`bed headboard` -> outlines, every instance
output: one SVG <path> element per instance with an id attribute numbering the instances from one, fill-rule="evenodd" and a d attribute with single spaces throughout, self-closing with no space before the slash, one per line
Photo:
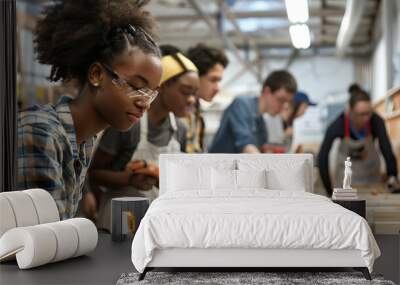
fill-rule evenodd
<path id="1" fill-rule="evenodd" d="M 168 179 L 172 179 L 168 173 L 171 165 L 184 165 L 188 167 L 193 166 L 198 166 L 205 167 L 210 166 L 210 172 L 212 167 L 226 165 L 233 169 L 241 169 L 241 167 L 248 167 L 256 169 L 258 167 L 279 169 L 283 173 L 284 179 L 288 181 L 293 181 L 298 180 L 298 171 L 296 174 L 296 169 L 298 169 L 301 164 L 305 187 L 305 191 L 313 193 L 313 154 L 161 154 L 159 159 L 160 171 L 160 196 L 167 191 L 169 183 Z"/>

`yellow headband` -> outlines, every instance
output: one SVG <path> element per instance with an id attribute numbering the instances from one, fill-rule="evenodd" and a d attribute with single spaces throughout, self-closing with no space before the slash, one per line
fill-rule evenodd
<path id="1" fill-rule="evenodd" d="M 164 83 L 173 77 L 184 72 L 189 71 L 198 72 L 198 70 L 194 63 L 186 57 L 180 53 L 176 53 L 176 57 L 178 57 L 180 61 L 179 63 L 175 57 L 170 55 L 162 57 L 161 61 L 163 69 L 162 77 L 161 80 L 160 85 Z"/>

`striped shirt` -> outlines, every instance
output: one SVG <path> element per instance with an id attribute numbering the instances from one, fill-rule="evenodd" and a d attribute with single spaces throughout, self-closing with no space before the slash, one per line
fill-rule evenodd
<path id="1" fill-rule="evenodd" d="M 78 146 L 76 139 L 76 134 L 70 109 L 68 104 L 73 98 L 62 96 L 55 106 L 49 104 L 41 107 L 35 106 L 19 113 L 18 122 L 18 164 L 17 187 L 20 190 L 32 188 L 41 188 L 47 190 L 53 197 L 57 205 L 61 220 L 73 218 L 77 212 L 78 204 L 82 196 L 82 190 L 87 170 L 89 166 L 94 143 L 96 138 L 94 137 Z"/>

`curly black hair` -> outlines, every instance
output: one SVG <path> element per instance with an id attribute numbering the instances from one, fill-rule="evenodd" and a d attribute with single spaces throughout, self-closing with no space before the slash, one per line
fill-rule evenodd
<path id="1" fill-rule="evenodd" d="M 188 49 L 187 53 L 187 57 L 195 64 L 199 71 L 199 75 L 201 76 L 207 73 L 214 65 L 220 63 L 225 69 L 229 63 L 228 59 L 223 51 L 212 47 L 207 46 L 203 44 L 199 44 L 194 47 Z"/>
<path id="2" fill-rule="evenodd" d="M 39 62 L 51 66 L 50 80 L 53 81 L 77 79 L 82 85 L 86 82 L 88 69 L 92 63 L 97 61 L 109 63 L 130 44 L 139 47 L 143 52 L 160 56 L 159 48 L 152 38 L 154 35 L 153 31 L 155 23 L 149 12 L 143 10 L 143 6 L 147 4 L 148 0 L 64 0 L 56 2 L 44 10 L 44 17 L 38 21 L 35 32 L 35 49 Z"/>
<path id="3" fill-rule="evenodd" d="M 181 50 L 177 47 L 169 44 L 163 44 L 165 45 L 160 45 L 160 49 L 162 56 L 174 55 L 178 53 L 182 53 L 183 54 Z"/>

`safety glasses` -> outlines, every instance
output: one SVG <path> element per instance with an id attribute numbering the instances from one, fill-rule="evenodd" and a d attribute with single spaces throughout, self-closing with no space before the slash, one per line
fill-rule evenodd
<path id="1" fill-rule="evenodd" d="M 107 65 L 103 63 L 101 63 L 101 64 L 112 79 L 112 83 L 118 88 L 124 91 L 127 95 L 144 97 L 148 103 L 150 103 L 154 101 L 158 94 L 158 90 L 153 90 L 147 87 L 140 88 L 136 88 L 129 83 L 115 72 L 112 68 Z"/>

